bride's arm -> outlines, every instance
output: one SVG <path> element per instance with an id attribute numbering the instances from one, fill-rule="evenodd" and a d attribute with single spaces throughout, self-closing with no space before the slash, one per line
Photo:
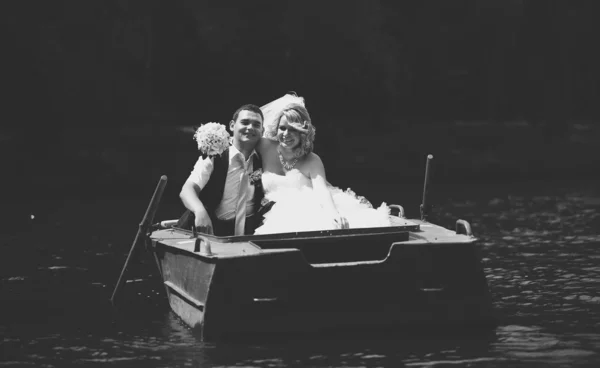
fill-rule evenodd
<path id="1" fill-rule="evenodd" d="M 270 139 L 263 137 L 261 137 L 256 146 L 255 149 L 260 155 L 267 155 L 270 147 L 271 147 L 277 144 L 278 143 Z"/>
<path id="2" fill-rule="evenodd" d="M 328 188 L 328 183 L 326 179 L 324 166 L 319 156 L 313 153 L 311 153 L 308 158 L 308 167 L 313 188 L 315 194 L 326 211 L 330 213 L 334 221 L 338 224 L 340 228 L 348 228 L 348 222 L 344 217 L 340 215 L 334 202 L 332 197 L 331 192 Z"/>

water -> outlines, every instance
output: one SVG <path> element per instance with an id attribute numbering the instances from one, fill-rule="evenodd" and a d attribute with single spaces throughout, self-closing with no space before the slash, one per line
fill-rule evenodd
<path id="1" fill-rule="evenodd" d="M 48 202 L 45 217 L 25 232 L 1 235 L 2 256 L 0 262 L 1 290 L 0 337 L 2 342 L 0 366 L 61 367 L 65 365 L 131 367 L 203 367 L 210 366 L 277 367 L 298 366 L 329 367 L 389 366 L 400 367 L 565 367 L 600 366 L 600 224 L 600 187 L 597 182 L 535 182 L 504 185 L 436 186 L 432 188 L 437 223 L 451 228 L 458 217 L 468 220 L 480 241 L 485 271 L 501 322 L 496 330 L 484 335 L 463 334 L 461 330 L 441 335 L 354 336 L 283 338 L 273 341 L 203 343 L 169 311 L 153 260 L 144 252 L 131 267 L 120 308 L 112 308 L 108 301 L 149 200 L 117 199 L 112 200 Z M 404 205 L 409 217 L 417 217 L 419 187 L 377 186 L 357 183 L 354 187 L 359 194 L 371 193 Z M 176 201 L 163 200 L 157 219 L 175 218 L 181 209 Z"/>

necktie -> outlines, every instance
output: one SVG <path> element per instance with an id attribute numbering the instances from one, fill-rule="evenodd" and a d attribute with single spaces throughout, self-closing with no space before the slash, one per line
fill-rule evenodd
<path id="1" fill-rule="evenodd" d="M 248 187 L 248 182 L 249 180 L 243 155 L 238 155 L 237 157 L 241 164 L 240 182 L 238 194 L 238 198 L 236 204 L 235 231 L 235 235 L 244 235 L 245 222 L 246 216 L 246 206 Z"/>

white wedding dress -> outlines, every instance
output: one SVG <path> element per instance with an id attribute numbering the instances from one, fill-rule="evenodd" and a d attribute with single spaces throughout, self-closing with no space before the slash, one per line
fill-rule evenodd
<path id="1" fill-rule="evenodd" d="M 332 218 L 324 211 L 321 203 L 314 193 L 311 180 L 295 168 L 284 176 L 269 172 L 264 172 L 261 177 L 266 199 L 276 202 L 265 215 L 263 224 L 255 230 L 255 234 L 266 234 L 311 231 L 330 230 L 336 228 Z M 389 215 L 390 211 L 388 206 L 384 203 L 376 209 L 363 197 L 359 197 L 349 189 L 344 191 L 336 187 L 329 187 L 334 202 L 340 214 L 348 220 L 350 228 L 384 227 L 392 226 Z"/>

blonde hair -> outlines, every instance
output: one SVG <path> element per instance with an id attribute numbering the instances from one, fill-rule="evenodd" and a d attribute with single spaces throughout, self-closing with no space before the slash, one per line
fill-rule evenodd
<path id="1" fill-rule="evenodd" d="M 295 157 L 302 157 L 312 152 L 313 150 L 315 135 L 315 129 L 311 122 L 310 116 L 306 108 L 299 104 L 292 103 L 285 106 L 276 116 L 274 120 L 275 124 L 266 127 L 264 135 L 268 139 L 276 140 L 279 124 L 282 117 L 285 116 L 288 123 L 292 128 L 300 133 L 301 137 L 301 144 L 295 153 Z"/>

